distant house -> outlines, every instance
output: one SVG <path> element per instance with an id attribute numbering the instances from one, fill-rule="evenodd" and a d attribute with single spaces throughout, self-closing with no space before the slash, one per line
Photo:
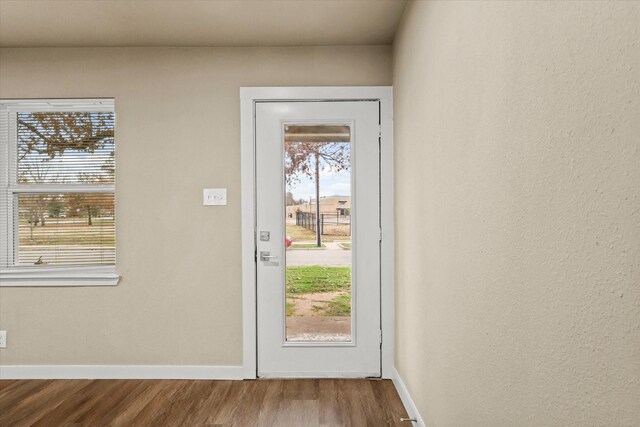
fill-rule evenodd
<path id="1" fill-rule="evenodd" d="M 346 216 L 350 215 L 351 205 L 351 196 L 343 196 L 337 195 L 335 196 L 320 197 L 320 211 L 324 214 L 336 214 L 340 216 Z M 316 202 L 314 198 L 312 198 L 309 203 L 289 206 L 286 207 L 286 216 L 290 218 L 295 217 L 295 212 L 299 211 L 315 213 L 316 211 Z"/>

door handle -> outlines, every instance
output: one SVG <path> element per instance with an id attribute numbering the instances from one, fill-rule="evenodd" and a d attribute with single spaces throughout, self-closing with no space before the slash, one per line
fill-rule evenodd
<path id="1" fill-rule="evenodd" d="M 271 256 L 269 251 L 260 251 L 260 260 L 263 261 L 270 261 L 271 259 L 275 259 L 279 257 L 275 256 Z"/>

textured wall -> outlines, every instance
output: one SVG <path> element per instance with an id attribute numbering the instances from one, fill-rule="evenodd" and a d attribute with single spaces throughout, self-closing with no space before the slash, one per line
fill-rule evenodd
<path id="1" fill-rule="evenodd" d="M 242 365 L 240 222 L 240 124 L 239 87 L 244 86 L 345 85 L 388 85 L 391 81 L 391 48 L 375 47 L 180 49 L 0 49 L 0 97 L 115 97 L 116 108 L 117 180 L 117 256 L 122 282 L 115 288 L 0 288 L 0 328 L 8 331 L 9 348 L 0 350 L 1 364 L 153 364 Z M 202 187 L 228 187 L 228 207 L 202 207 Z"/>
<path id="2" fill-rule="evenodd" d="M 415 2 L 409 8 L 394 47 L 397 253 L 397 366 L 428 426 L 555 426 L 638 425 L 640 406 L 640 2 Z"/>

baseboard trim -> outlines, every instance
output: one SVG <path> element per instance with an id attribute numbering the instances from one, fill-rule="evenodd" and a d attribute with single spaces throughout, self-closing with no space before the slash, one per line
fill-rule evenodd
<path id="1" fill-rule="evenodd" d="M 243 366 L 175 365 L 0 365 L 0 379 L 166 379 L 239 380 L 243 379 Z"/>
<path id="2" fill-rule="evenodd" d="M 394 366 L 392 380 L 396 389 L 407 412 L 410 418 L 416 419 L 415 426 L 421 427 L 425 427 L 426 425 L 417 408 L 396 368 Z"/>
<path id="3" fill-rule="evenodd" d="M 380 372 L 340 372 L 332 371 L 330 372 L 259 372 L 259 377 L 267 379 L 299 379 L 306 378 L 313 379 L 332 378 L 330 379 L 342 378 L 346 379 L 353 378 L 362 379 L 360 378 L 378 377 Z"/>

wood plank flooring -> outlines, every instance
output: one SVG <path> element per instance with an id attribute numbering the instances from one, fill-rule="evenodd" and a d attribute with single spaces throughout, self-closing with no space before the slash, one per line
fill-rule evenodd
<path id="1" fill-rule="evenodd" d="M 0 426 L 192 426 L 395 426 L 411 426 L 411 422 L 400 422 L 401 417 L 408 416 L 391 381 L 360 379 L 298 379 L 290 380 L 215 381 L 191 380 L 0 380 Z"/>

